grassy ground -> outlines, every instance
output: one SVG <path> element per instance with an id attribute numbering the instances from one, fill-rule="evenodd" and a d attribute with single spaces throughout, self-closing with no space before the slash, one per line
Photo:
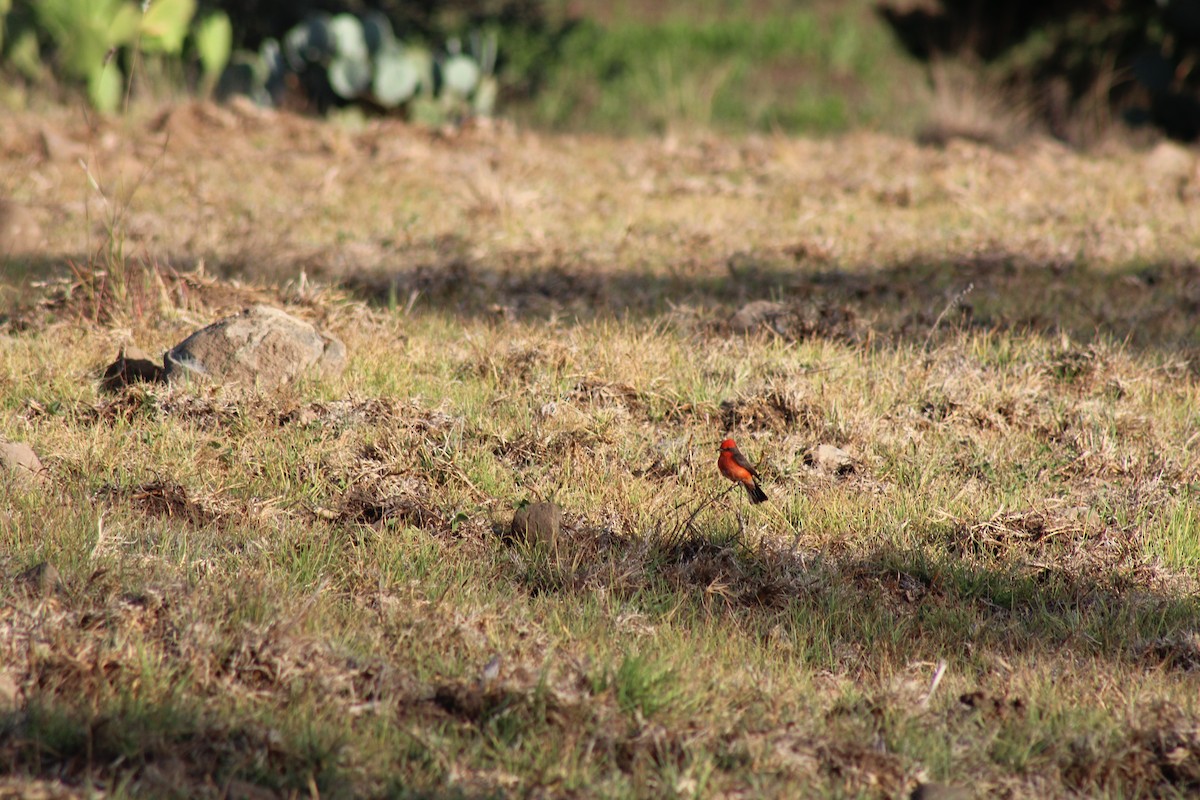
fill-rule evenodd
<path id="1" fill-rule="evenodd" d="M 574 19 L 550 60 L 538 47 L 539 39 L 526 40 L 515 30 L 500 44 L 509 65 L 502 71 L 510 78 L 531 79 L 539 89 L 531 99 L 511 103 L 506 111 L 533 125 L 568 130 L 606 131 L 617 134 L 701 127 L 732 132 L 775 131 L 830 133 L 863 126 L 906 133 L 929 123 L 937 113 L 922 67 L 906 55 L 871 2 L 812 2 L 801 4 L 778 0 L 639 3 L 554 0 L 545 4 L 548 20 Z"/>
<path id="2" fill-rule="evenodd" d="M 31 442 L 49 468 L 43 482 L 0 478 L 0 796 L 273 797 L 277 796 L 902 797 L 927 781 L 1001 797 L 1190 796 L 1200 788 L 1199 476 L 1196 170 L 1168 152 L 1079 155 L 1036 141 L 1005 153 L 959 142 L 938 150 L 871 134 L 829 140 L 545 137 L 499 128 L 434 135 L 383 122 L 355 131 L 247 110 L 189 106 L 89 130 L 75 115 L 15 116 L 4 123 L 0 195 L 14 201 L 3 283 L 4 333 L 0 338 L 0 436 Z M 257 299 L 282 305 L 343 337 L 352 357 L 345 375 L 258 397 L 188 386 L 100 393 L 95 375 L 125 342 L 159 353 L 199 326 Z M 770 503 L 752 508 L 735 492 L 687 515 L 725 487 L 715 470 L 716 442 L 729 431 L 763 467 Z M 555 551 L 506 542 L 499 533 L 521 501 L 553 497 L 567 509 L 568 531 Z M 793 310 L 789 335 L 733 335 L 728 316 L 753 299 L 781 299 Z M 822 442 L 849 450 L 856 468 L 838 476 L 807 465 L 805 454 Z M 44 592 L 23 572 L 44 561 L 58 569 L 62 588 Z"/>

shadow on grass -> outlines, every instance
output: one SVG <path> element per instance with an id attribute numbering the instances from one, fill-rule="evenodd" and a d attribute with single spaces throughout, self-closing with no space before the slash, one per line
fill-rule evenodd
<path id="1" fill-rule="evenodd" d="M 780 625 L 814 669 L 875 671 L 881 665 L 947 659 L 953 662 L 985 655 L 1007 657 L 1068 651 L 1074 656 L 1103 659 L 1132 668 L 1200 670 L 1200 643 L 1193 636 L 1200 627 L 1200 597 L 1179 591 L 1129 565 L 1084 564 L 1064 557 L 1060 565 L 1045 553 L 1000 557 L 963 546 L 961 555 L 886 548 L 845 556 L 806 553 L 778 544 L 760 543 L 750 547 L 727 532 L 699 533 L 672 543 L 604 537 L 578 540 L 555 557 L 522 553 L 513 579 L 532 594 L 590 592 L 601 586 L 637 600 L 651 614 L 657 605 L 667 614 L 689 600 L 697 612 L 759 623 L 756 628 L 765 635 Z"/>
<path id="2" fill-rule="evenodd" d="M 331 249 L 282 264 L 276 256 L 244 257 L 209 266 L 209 274 L 282 286 L 303 271 L 309 278 L 338 283 L 360 298 L 379 307 L 498 320 L 554 320 L 568 324 L 604 317 L 643 319 L 669 315 L 727 334 L 732 313 L 753 300 L 782 302 L 787 318 L 781 326 L 779 316 L 758 323 L 761 330 L 790 339 L 821 338 L 880 344 L 924 344 L 956 330 L 1009 331 L 1068 337 L 1077 345 L 1102 340 L 1121 341 L 1133 350 L 1191 357 L 1200 352 L 1200 331 L 1193 322 L 1200 311 L 1200 262 L 1131 263 L 1122 269 L 1096 270 L 1074 260 L 1037 260 L 1007 249 L 965 253 L 936 253 L 892 263 L 839 266 L 797 247 L 752 251 L 706 261 L 693 257 L 673 263 L 614 268 L 585 253 L 502 252 L 481 258 L 472 255 L 469 240 L 440 236 L 393 253 L 360 261 Z M 13 285 L 0 311 L 3 321 L 19 321 L 36 294 L 27 287 L 30 279 L 70 275 L 68 263 L 87 263 L 87 259 L 65 257 L 10 260 L 0 265 L 0 274 Z M 192 258 L 167 258 L 158 264 L 185 270 Z"/>
<path id="3" fill-rule="evenodd" d="M 1069 335 L 1078 344 L 1104 339 L 1122 341 L 1136 349 L 1189 353 L 1200 344 L 1194 318 L 1200 307 L 1200 263 L 1133 263 L 1120 270 L 1097 270 L 1072 260 L 1040 261 L 1004 248 L 982 253 L 939 253 L 898 262 L 841 267 L 793 248 L 742 253 L 706 264 L 693 261 L 616 270 L 593 263 L 583 254 L 503 253 L 482 260 L 469 257 L 467 242 L 454 238 L 431 241 L 399 256 L 400 267 L 342 271 L 340 281 L 358 296 L 379 305 L 473 316 L 531 319 L 554 317 L 570 323 L 605 315 L 642 319 L 688 308 L 719 328 L 743 304 L 757 300 L 774 300 L 795 306 L 800 319 L 782 334 L 795 339 L 816 336 L 888 343 L 925 342 L 934 328 L 942 332 L 962 328 Z"/>
<path id="4" fill-rule="evenodd" d="M 264 797 L 308 791 L 315 787 L 323 793 L 342 785 L 344 777 L 337 766 L 337 743 L 312 736 L 303 741 L 290 741 L 263 726 L 218 723 L 195 710 L 129 700 L 94 708 L 51 694 L 31 700 L 22 711 L 0 714 L 0 748 L 8 775 L 60 779 L 88 791 L 95 781 L 143 796 L 170 797 Z"/>
<path id="5" fill-rule="evenodd" d="M 0 762 L 9 781 L 3 787 L 11 791 L 21 788 L 20 780 L 62 782 L 88 796 L 95 789 L 121 796 L 168 798 L 242 798 L 246 800 L 300 796 L 359 797 L 358 774 L 343 767 L 346 742 L 338 730 L 327 730 L 317 721 L 302 730 L 282 731 L 245 713 L 209 711 L 136 700 L 129 696 L 102 701 L 76 696 L 73 692 L 48 692 L 29 701 L 21 711 L 0 712 Z M 437 756 L 415 737 L 397 753 L 390 786 L 382 796 L 411 799 L 478 800 L 503 796 L 496 791 L 445 787 Z M 24 796 L 77 796 L 70 793 L 58 794 L 30 784 Z"/>

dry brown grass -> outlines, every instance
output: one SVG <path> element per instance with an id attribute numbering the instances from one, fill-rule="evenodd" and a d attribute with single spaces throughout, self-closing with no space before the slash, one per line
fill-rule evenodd
<path id="1" fill-rule="evenodd" d="M 0 435 L 33 443 L 49 469 L 44 482 L 3 482 L 0 561 L 0 793 L 117 796 L 904 796 L 921 782 L 941 781 L 1000 796 L 1186 796 L 1200 785 L 1196 729 L 1200 467 L 1195 315 L 1199 284 L 1195 167 L 1128 151 L 1086 156 L 1036 141 L 1002 152 L 956 140 L 937 150 L 866 133 L 833 140 L 544 138 L 501 127 L 435 134 L 377 122 L 357 131 L 249 110 L 187 105 L 89 132 L 51 114 L 5 121 L 0 193 L 27 208 L 42 236 L 7 259 L 0 359 Z M 102 392 L 102 367 L 127 342 L 157 353 L 216 316 L 264 300 L 322 324 L 346 341 L 353 361 L 344 376 L 261 396 L 153 384 Z M 729 430 L 762 465 L 772 503 L 753 509 L 725 490 L 713 468 L 716 441 Z M 566 507 L 566 535 L 553 553 L 502 536 L 517 502 L 552 498 Z M 774 329 L 734 336 L 727 321 L 745 300 L 782 302 Z M 849 450 L 856 469 L 829 475 L 805 457 L 821 442 Z M 16 577 L 45 560 L 62 574 L 59 588 Z M 74 157 L 85 157 L 102 190 L 91 189 Z M 60 282 L 29 288 L 23 278 L 49 272 Z"/>

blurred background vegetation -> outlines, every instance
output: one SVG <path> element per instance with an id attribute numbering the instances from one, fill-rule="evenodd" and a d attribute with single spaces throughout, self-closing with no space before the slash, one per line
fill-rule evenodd
<path id="1" fill-rule="evenodd" d="M 1000 142 L 1033 130 L 1084 146 L 1127 131 L 1157 131 L 1188 142 L 1200 136 L 1200 2 L 1192 0 L 1023 0 L 1001 3 L 965 0 L 668 0 L 653 4 L 619 0 L 246 0 L 0 0 L 0 105 L 11 108 L 85 97 L 99 110 L 117 112 L 133 100 L 188 94 L 245 95 L 258 102 L 319 114 L 351 107 L 367 114 L 395 114 L 437 125 L 494 113 L 537 128 L 634 134 L 682 128 L 823 134 L 863 127 L 937 139 L 960 136 Z"/>

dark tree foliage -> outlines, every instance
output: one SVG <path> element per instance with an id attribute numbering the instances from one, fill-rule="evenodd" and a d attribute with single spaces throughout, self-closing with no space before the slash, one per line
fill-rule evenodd
<path id="1" fill-rule="evenodd" d="M 904 47 L 919 59 L 968 58 L 995 69 L 1007 85 L 1028 90 L 1052 131 L 1068 139 L 1066 121 L 1081 102 L 1101 96 L 1112 111 L 1135 123 L 1152 122 L 1173 137 L 1192 141 L 1200 136 L 1200 0 L 1012 0 L 1003 3 L 986 0 L 932 0 L 919 4 L 897 0 L 885 0 L 877 7 Z"/>

